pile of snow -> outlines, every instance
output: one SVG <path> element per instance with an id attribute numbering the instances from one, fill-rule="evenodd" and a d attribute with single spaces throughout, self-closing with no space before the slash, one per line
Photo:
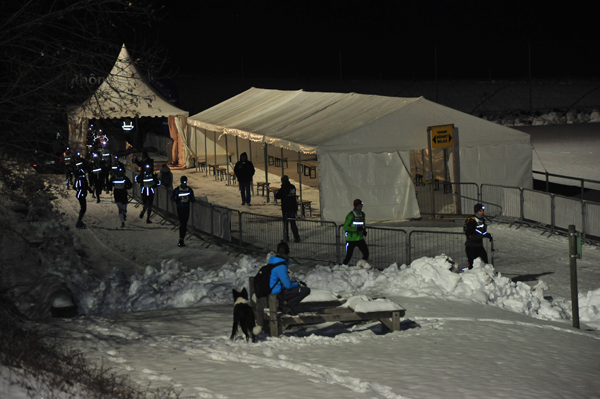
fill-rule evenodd
<path id="1" fill-rule="evenodd" d="M 393 308 L 389 301 L 371 301 L 365 298 L 379 296 L 432 297 L 474 301 L 479 303 L 491 305 L 545 320 L 567 320 L 571 318 L 571 302 L 563 299 L 546 300 L 543 294 L 547 286 L 542 280 L 533 288 L 522 282 L 514 282 L 495 271 L 493 266 L 476 260 L 474 268 L 459 274 L 453 272 L 451 260 L 445 254 L 433 258 L 424 257 L 399 268 L 395 263 L 382 271 L 370 268 L 359 268 L 340 265 L 332 266 L 317 266 L 306 274 L 299 273 L 291 276 L 304 281 L 315 291 L 314 297 L 345 298 L 353 309 L 389 310 Z M 264 262 L 245 255 L 238 263 L 226 263 L 216 271 L 188 270 L 177 260 L 164 260 L 159 271 L 149 265 L 143 274 L 136 274 L 128 278 L 118 269 L 101 281 L 94 280 L 86 275 L 73 276 L 70 286 L 80 306 L 80 313 L 99 314 L 186 307 L 210 304 L 224 304 L 233 302 L 232 290 L 248 286 L 248 277 L 255 275 Z M 600 289 L 580 295 L 580 321 L 600 329 Z"/>

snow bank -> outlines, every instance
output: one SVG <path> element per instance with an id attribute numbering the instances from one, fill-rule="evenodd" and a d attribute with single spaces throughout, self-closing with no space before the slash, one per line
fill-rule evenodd
<path id="1" fill-rule="evenodd" d="M 370 268 L 360 268 L 337 265 L 332 267 L 319 265 L 305 275 L 297 275 L 298 279 L 304 280 L 314 292 L 311 300 L 329 300 L 341 297 L 347 299 L 347 305 L 358 311 L 393 310 L 395 304 L 383 300 L 375 301 L 366 298 L 387 295 L 413 297 L 434 297 L 473 301 L 548 320 L 563 320 L 571 318 L 570 302 L 563 299 L 546 300 L 543 293 L 547 286 L 542 280 L 533 288 L 522 282 L 516 283 L 496 272 L 492 266 L 477 259 L 473 269 L 460 274 L 451 271 L 452 265 L 450 259 L 443 254 L 434 258 L 423 258 L 415 260 L 410 266 L 394 264 L 382 271 Z M 136 274 L 128 279 L 118 269 L 101 281 L 93 281 L 82 276 L 71 283 L 78 281 L 84 285 L 73 289 L 80 305 L 81 313 L 99 314 L 229 303 L 233 301 L 231 290 L 247 287 L 248 277 L 254 275 L 264 263 L 246 255 L 237 263 L 226 263 L 217 271 L 188 270 L 177 260 L 164 260 L 159 271 L 149 265 L 143 274 Z M 600 329 L 600 289 L 580 295 L 580 320 L 590 325 Z"/>

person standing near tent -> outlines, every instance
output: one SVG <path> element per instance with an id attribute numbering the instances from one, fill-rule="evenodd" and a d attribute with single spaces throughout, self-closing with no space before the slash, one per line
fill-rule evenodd
<path id="1" fill-rule="evenodd" d="M 284 241 L 288 243 L 289 239 L 288 222 L 291 227 L 295 242 L 300 242 L 300 237 L 295 219 L 297 214 L 298 206 L 296 195 L 296 189 L 294 185 L 290 183 L 288 175 L 284 175 L 281 179 L 282 186 L 275 194 L 275 198 L 281 200 L 281 206 L 283 217 L 283 221 Z"/>
<path id="2" fill-rule="evenodd" d="M 352 257 L 355 247 L 359 248 L 363 255 L 363 260 L 367 261 L 369 257 L 369 250 L 364 238 L 367 234 L 366 227 L 366 220 L 365 213 L 362 212 L 363 204 L 360 199 L 355 199 L 353 203 L 354 208 L 347 216 L 343 227 L 345 232 L 346 240 L 346 256 L 342 263 L 344 265 L 348 265 Z"/>
<path id="3" fill-rule="evenodd" d="M 114 199 L 118 209 L 118 215 L 121 222 L 121 228 L 125 227 L 125 222 L 127 218 L 128 190 L 134 186 L 131 181 L 125 174 L 125 170 L 123 166 L 119 166 L 115 173 L 111 183 L 113 188 Z"/>
<path id="4" fill-rule="evenodd" d="M 234 167 L 234 173 L 238 181 L 239 187 L 241 194 L 242 201 L 242 205 L 246 205 L 250 206 L 251 198 L 250 194 L 250 190 L 252 183 L 252 179 L 255 173 L 255 169 L 252 162 L 248 160 L 246 152 L 245 152 L 240 155 L 240 159 Z"/>
<path id="5" fill-rule="evenodd" d="M 468 263 L 467 269 L 472 269 L 474 260 L 479 257 L 484 263 L 488 263 L 487 253 L 483 245 L 483 239 L 486 238 L 490 240 L 494 240 L 491 234 L 487 232 L 487 227 L 484 216 L 485 207 L 479 203 L 474 206 L 474 215 L 468 217 L 464 224 L 463 229 L 467 238 L 465 243 L 465 247 Z"/>
<path id="6" fill-rule="evenodd" d="M 171 200 L 175 202 L 176 204 L 177 215 L 180 223 L 179 230 L 179 241 L 178 246 L 181 247 L 185 246 L 184 239 L 187 231 L 187 227 L 192 203 L 196 202 L 193 189 L 187 185 L 187 176 L 181 176 L 180 180 L 181 184 L 172 191 Z"/>

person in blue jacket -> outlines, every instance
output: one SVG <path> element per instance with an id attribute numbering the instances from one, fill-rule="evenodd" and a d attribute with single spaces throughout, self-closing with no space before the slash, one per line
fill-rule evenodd
<path id="1" fill-rule="evenodd" d="M 297 315 L 296 307 L 302 300 L 310 294 L 310 289 L 302 282 L 291 281 L 288 273 L 289 257 L 289 247 L 287 243 L 281 241 L 277 248 L 277 254 L 271 257 L 269 261 L 270 264 L 280 264 L 272 269 L 270 279 L 271 293 L 277 295 L 278 301 L 282 308 L 281 311 L 286 314 Z"/>
<path id="2" fill-rule="evenodd" d="M 189 218 L 191 205 L 192 203 L 196 202 L 193 189 L 187 185 L 187 176 L 181 176 L 180 180 L 181 184 L 172 191 L 171 198 L 176 204 L 176 209 L 179 221 L 179 241 L 178 246 L 181 247 L 185 246 L 184 240 L 187 230 L 187 226 Z"/>

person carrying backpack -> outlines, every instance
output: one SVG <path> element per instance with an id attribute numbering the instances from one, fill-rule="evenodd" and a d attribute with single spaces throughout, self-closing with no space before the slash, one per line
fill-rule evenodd
<path id="1" fill-rule="evenodd" d="M 483 245 L 483 238 L 494 240 L 491 234 L 487 232 L 487 227 L 484 216 L 484 211 L 485 207 L 481 204 L 476 204 L 474 207 L 474 215 L 468 217 L 465 222 L 463 227 L 466 237 L 465 247 L 468 263 L 468 269 L 472 269 L 474 260 L 479 257 L 484 263 L 488 264 L 488 258 L 487 253 Z"/>
<path id="2" fill-rule="evenodd" d="M 269 282 L 271 289 L 271 294 L 276 294 L 281 310 L 284 314 L 289 314 L 293 315 L 297 314 L 297 305 L 306 297 L 310 294 L 311 290 L 303 283 L 290 280 L 288 269 L 289 262 L 289 255 L 290 251 L 287 243 L 282 242 L 277 245 L 277 254 L 273 256 L 269 259 L 269 264 L 277 264 L 271 271 Z"/>

